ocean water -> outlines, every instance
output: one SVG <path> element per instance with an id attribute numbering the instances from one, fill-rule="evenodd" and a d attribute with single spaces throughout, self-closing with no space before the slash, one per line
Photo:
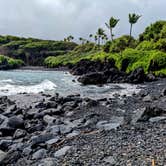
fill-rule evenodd
<path id="1" fill-rule="evenodd" d="M 140 87 L 136 86 L 137 85 L 123 84 L 108 84 L 101 87 L 92 85 L 88 86 L 84 86 L 77 82 L 77 78 L 67 72 L 59 71 L 45 71 L 23 70 L 11 70 L 9 71 L 0 71 L 0 96 L 9 95 L 13 95 L 21 93 L 38 93 L 42 92 L 54 94 L 54 93 L 58 93 L 61 95 L 65 95 L 63 96 L 74 94 L 79 94 L 84 97 L 91 97 L 95 98 L 110 97 L 116 93 L 117 93 L 121 95 L 127 94 L 125 95 L 130 95 L 134 93 L 138 93 L 140 91 Z"/>

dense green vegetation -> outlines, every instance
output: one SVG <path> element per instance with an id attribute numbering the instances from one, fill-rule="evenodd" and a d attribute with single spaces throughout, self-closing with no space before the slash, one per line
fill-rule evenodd
<path id="1" fill-rule="evenodd" d="M 98 60 L 104 61 L 107 59 L 115 59 L 116 65 L 119 69 L 129 73 L 139 67 L 142 67 L 146 73 L 162 74 L 166 75 L 166 21 L 158 21 L 146 28 L 144 32 L 140 35 L 138 41 L 129 35 L 125 35 L 121 37 L 115 39 L 111 38 L 113 40 L 106 42 L 103 46 L 102 44 L 102 49 L 97 47 L 98 43 L 97 44 L 88 43 L 84 43 L 78 46 L 71 52 L 62 56 L 55 57 L 51 56 L 45 59 L 45 65 L 49 67 L 55 67 L 63 65 L 74 64 L 78 62 L 83 59 L 88 59 L 93 61 Z M 137 21 L 141 17 L 137 15 Z"/>
<path id="2" fill-rule="evenodd" d="M 10 58 L 6 56 L 2 55 L 0 55 L 0 68 L 3 69 L 12 69 L 17 68 L 25 64 L 24 63 L 22 60 Z"/>
<path id="3" fill-rule="evenodd" d="M 66 42 L 62 41 L 41 40 L 37 39 L 29 38 L 21 38 L 13 36 L 0 36 L 0 52 L 1 54 L 9 56 L 9 57 L 22 59 L 27 65 L 42 65 L 45 58 L 49 56 L 52 56 L 63 55 L 69 52 L 74 49 L 77 45 L 76 43 L 67 41 Z"/>
<path id="4" fill-rule="evenodd" d="M 26 65 L 44 65 L 51 68 L 61 66 L 78 63 L 80 60 L 87 59 L 93 61 L 99 60 L 101 61 L 105 61 L 108 59 L 114 59 L 119 70 L 129 73 L 139 67 L 142 67 L 146 73 L 162 74 L 166 75 L 166 21 L 158 21 L 148 26 L 142 34 L 140 34 L 138 39 L 135 39 L 132 35 L 133 25 L 137 23 L 141 16 L 136 14 L 129 14 L 129 18 L 130 30 L 128 35 L 124 35 L 118 38 L 114 38 L 113 29 L 117 27 L 120 20 L 113 17 L 111 17 L 108 23 L 105 23 L 107 30 L 110 35 L 110 39 L 109 41 L 105 30 L 99 27 L 95 34 L 90 34 L 87 39 L 80 37 L 80 43 L 79 45 L 73 42 L 74 38 L 72 35 L 69 36 L 62 41 L 41 40 L 32 38 L 23 38 L 12 36 L 0 36 L 0 54 L 6 55 L 13 58 L 2 57 L 8 60 L 2 60 L 1 64 L 7 63 L 11 66 L 21 65 L 23 62 L 19 60 L 14 60 L 12 58 L 19 59 L 23 60 Z"/>

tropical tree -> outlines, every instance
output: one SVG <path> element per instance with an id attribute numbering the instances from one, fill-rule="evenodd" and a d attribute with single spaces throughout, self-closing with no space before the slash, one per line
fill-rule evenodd
<path id="1" fill-rule="evenodd" d="M 130 28 L 130 38 L 132 35 L 132 30 L 133 24 L 137 23 L 137 22 L 141 16 L 142 15 L 138 15 L 134 13 L 133 14 L 129 14 L 129 18 Z"/>
<path id="2" fill-rule="evenodd" d="M 81 37 L 80 36 L 79 40 L 83 45 L 83 38 Z"/>
<path id="3" fill-rule="evenodd" d="M 97 32 L 98 44 L 99 48 L 100 47 L 101 41 L 102 36 L 104 36 L 104 30 L 101 28 L 99 28 Z"/>
<path id="4" fill-rule="evenodd" d="M 95 43 L 97 43 L 98 37 L 96 34 L 94 37 Z"/>
<path id="5" fill-rule="evenodd" d="M 70 35 L 70 36 L 67 37 L 67 41 L 69 42 L 73 40 L 74 38 L 74 37 Z"/>
<path id="6" fill-rule="evenodd" d="M 110 30 L 111 39 L 113 42 L 113 35 L 114 37 L 113 32 L 113 28 L 115 28 L 115 27 L 119 21 L 120 20 L 113 17 L 111 17 L 109 21 L 109 23 L 105 23 L 106 27 Z"/>
<path id="7" fill-rule="evenodd" d="M 92 37 L 93 39 L 93 34 L 91 34 L 89 35 L 90 41 Z"/>

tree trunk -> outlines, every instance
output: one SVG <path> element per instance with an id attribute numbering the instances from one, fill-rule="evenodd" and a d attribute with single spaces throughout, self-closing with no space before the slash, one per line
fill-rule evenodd
<path id="1" fill-rule="evenodd" d="M 100 35 L 98 38 L 98 46 L 100 46 Z"/>
<path id="2" fill-rule="evenodd" d="M 130 39 L 132 35 L 132 28 L 133 24 L 131 24 L 130 27 Z"/>
<path id="3" fill-rule="evenodd" d="M 113 37 L 112 28 L 110 28 L 111 39 L 113 42 Z"/>

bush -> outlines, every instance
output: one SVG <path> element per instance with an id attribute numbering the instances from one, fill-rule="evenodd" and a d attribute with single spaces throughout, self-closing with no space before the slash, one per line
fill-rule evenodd
<path id="1" fill-rule="evenodd" d="M 66 55 L 56 56 L 57 57 L 51 56 L 47 57 L 44 61 L 44 64 L 48 67 L 52 67 L 50 68 L 56 67 L 60 65 L 74 64 L 78 62 L 83 59 L 91 59 L 91 54 L 93 54 L 97 51 L 95 50 L 94 49 L 94 44 L 92 43 L 87 43 L 89 44 L 85 44 L 77 46 L 74 50 L 69 53 L 65 54 Z"/>
<path id="2" fill-rule="evenodd" d="M 0 55 L 0 67 L 6 69 L 12 69 L 17 68 L 23 65 L 24 65 L 23 61 L 19 59 L 15 59 L 7 57 L 8 56 Z"/>
<path id="3" fill-rule="evenodd" d="M 155 47 L 155 48 L 162 51 L 166 51 L 166 39 L 160 39 L 156 42 Z"/>
<path id="4" fill-rule="evenodd" d="M 165 36 L 162 35 L 166 33 L 165 32 L 166 21 L 158 21 L 154 23 L 147 27 L 143 33 L 141 35 L 140 33 L 139 40 L 141 42 L 145 40 L 149 41 L 153 40 L 156 41 Z"/>
<path id="5" fill-rule="evenodd" d="M 128 49 L 123 52 L 123 53 L 121 61 L 121 66 L 123 62 L 123 61 L 127 59 L 128 61 L 129 62 L 127 67 L 126 68 L 126 72 L 128 73 L 134 70 L 139 67 L 143 67 L 144 71 L 147 73 L 153 71 L 158 71 L 162 69 L 166 68 L 166 53 L 164 53 L 160 51 L 156 50 L 146 51 L 141 51 L 132 49 Z"/>
<path id="6" fill-rule="evenodd" d="M 114 40 L 115 41 L 111 42 L 110 49 L 109 51 L 112 53 L 117 53 L 121 52 L 127 48 L 135 48 L 136 46 L 136 42 L 134 38 L 126 35 L 124 36 L 123 36 Z"/>
<path id="7" fill-rule="evenodd" d="M 149 71 L 156 71 L 161 69 L 166 68 L 166 53 L 160 52 L 161 51 L 157 51 L 152 54 L 151 55 L 149 59 L 150 60 L 149 67 Z"/>
<path id="8" fill-rule="evenodd" d="M 137 50 L 148 51 L 156 49 L 155 48 L 155 43 L 151 41 L 144 41 L 140 43 L 136 48 Z"/>
<path id="9" fill-rule="evenodd" d="M 166 38 L 166 24 L 165 24 L 162 29 L 160 34 L 160 38 Z"/>
<path id="10" fill-rule="evenodd" d="M 106 42 L 106 43 L 103 47 L 104 52 L 109 53 L 110 51 L 110 46 L 112 43 L 113 42 L 110 41 Z"/>

